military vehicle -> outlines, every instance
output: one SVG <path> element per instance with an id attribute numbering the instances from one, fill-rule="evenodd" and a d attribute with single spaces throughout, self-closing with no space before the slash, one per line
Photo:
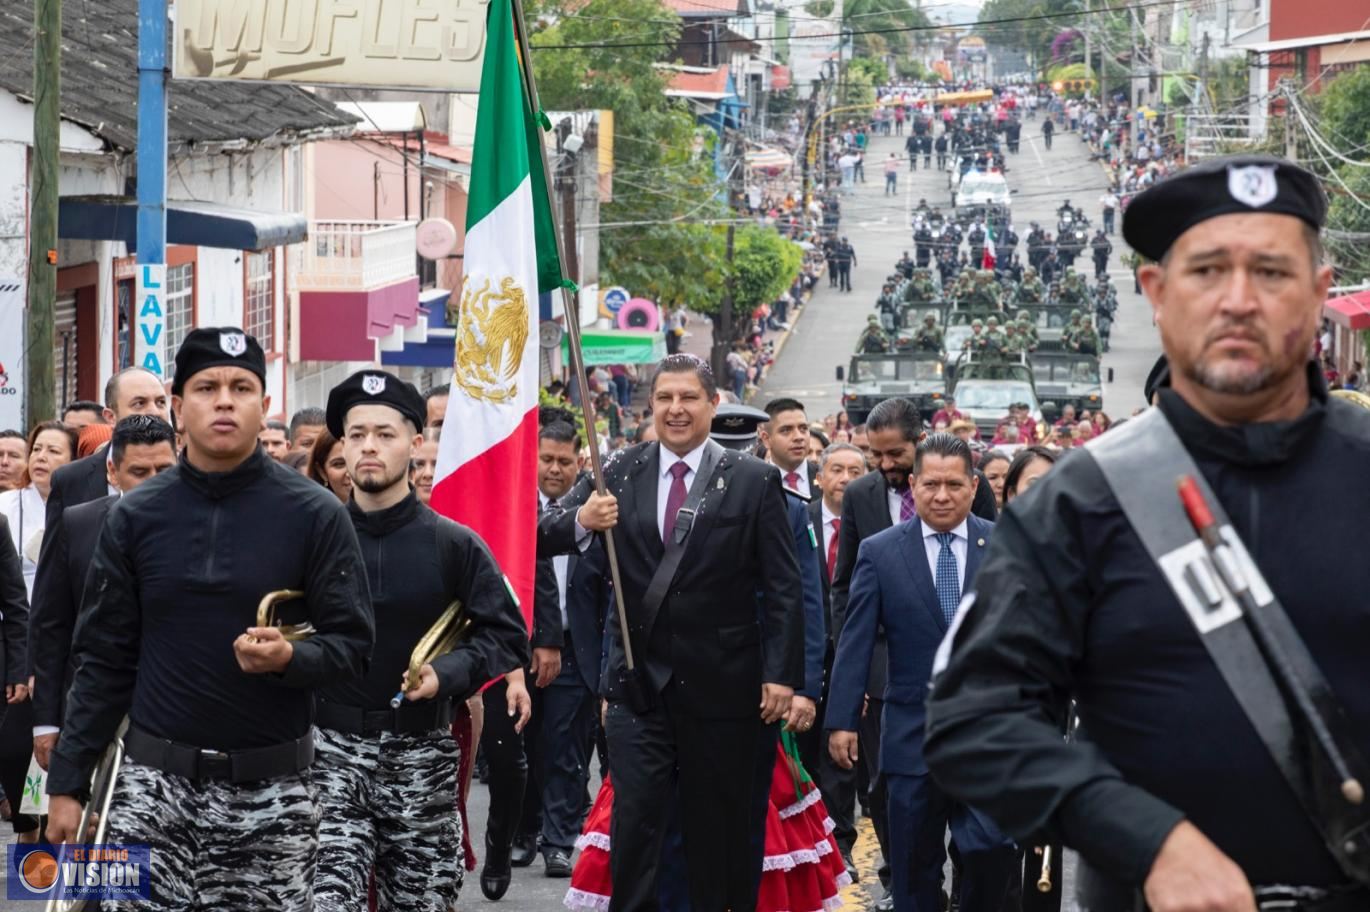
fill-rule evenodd
<path id="1" fill-rule="evenodd" d="M 1027 358 L 1022 355 L 989 359 L 979 358 L 964 352 L 955 362 L 954 378 L 949 391 L 956 401 L 956 408 L 965 413 L 975 422 L 978 436 L 987 441 L 993 438 L 997 426 L 1014 403 L 1026 403 L 1034 420 L 1040 420 L 1041 412 L 1032 370 Z"/>
<path id="2" fill-rule="evenodd" d="M 842 405 L 853 425 L 863 423 L 874 406 L 885 399 L 896 397 L 906 398 L 915 403 L 926 421 L 939 409 L 946 392 L 945 366 L 939 353 L 922 351 L 902 351 L 884 354 L 854 354 L 846 371 L 839 365 L 836 369 L 836 379 L 842 383 Z"/>
<path id="3" fill-rule="evenodd" d="M 1096 411 L 1103 407 L 1100 361 L 1097 356 L 1059 350 L 1038 351 L 1029 358 L 1036 389 L 1042 400 L 1055 402 L 1058 408 L 1070 403 L 1079 411 L 1085 409 Z M 1108 378 L 1112 381 L 1112 367 Z"/>

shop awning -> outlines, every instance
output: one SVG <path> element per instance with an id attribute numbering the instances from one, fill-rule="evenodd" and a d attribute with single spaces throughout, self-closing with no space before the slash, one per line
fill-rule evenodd
<path id="1" fill-rule="evenodd" d="M 301 214 L 241 209 L 211 202 L 172 200 L 167 203 L 167 244 L 254 251 L 302 242 L 307 239 L 307 221 Z M 99 196 L 77 196 L 60 198 L 58 227 L 59 237 L 68 240 L 123 241 L 130 251 L 137 243 L 137 202 L 131 197 Z"/>
<path id="2" fill-rule="evenodd" d="M 747 151 L 745 156 L 747 165 L 752 168 L 770 170 L 777 170 L 789 168 L 793 163 L 792 157 L 786 152 L 780 149 L 772 148 L 763 148 L 761 149 Z"/>
<path id="3" fill-rule="evenodd" d="M 665 337 L 660 331 L 615 330 L 611 331 L 592 331 L 582 332 L 581 339 L 585 364 L 654 364 L 666 356 Z M 561 343 L 563 362 L 570 363 L 566 340 L 564 336 Z"/>
<path id="4" fill-rule="evenodd" d="M 1358 293 L 1330 299 L 1324 303 L 1324 316 L 1341 326 L 1351 330 L 1363 330 L 1370 329 L 1370 291 L 1363 291 Z"/>

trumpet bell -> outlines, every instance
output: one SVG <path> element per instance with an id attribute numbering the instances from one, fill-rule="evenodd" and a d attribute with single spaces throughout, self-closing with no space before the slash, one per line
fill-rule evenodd
<path id="1" fill-rule="evenodd" d="M 284 603 L 303 599 L 306 594 L 302 591 L 285 589 L 273 591 L 266 594 L 259 603 L 257 611 L 257 627 L 278 627 L 287 641 L 296 641 L 308 638 L 316 631 L 310 622 L 306 621 L 299 623 L 281 623 L 277 613 L 277 606 Z"/>
<path id="2" fill-rule="evenodd" d="M 471 623 L 460 600 L 454 600 L 420 639 L 412 652 L 406 673 L 405 692 L 416 689 L 419 685 L 422 667 L 440 656 L 452 652 L 469 631 Z"/>

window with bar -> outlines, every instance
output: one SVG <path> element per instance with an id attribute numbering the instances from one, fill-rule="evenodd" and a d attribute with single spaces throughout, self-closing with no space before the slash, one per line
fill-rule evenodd
<path id="1" fill-rule="evenodd" d="M 195 263 L 167 266 L 165 294 L 163 304 L 166 315 L 164 366 L 166 378 L 174 375 L 174 356 L 194 323 L 194 289 Z"/>
<path id="2" fill-rule="evenodd" d="M 247 333 L 257 339 L 265 353 L 274 352 L 275 305 L 274 288 L 274 250 L 268 250 L 263 252 L 245 252 L 245 277 L 244 328 Z"/>

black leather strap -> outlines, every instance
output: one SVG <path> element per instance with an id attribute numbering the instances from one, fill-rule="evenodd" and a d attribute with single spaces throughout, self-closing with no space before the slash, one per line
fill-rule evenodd
<path id="1" fill-rule="evenodd" d="M 1348 734 L 1346 716 L 1323 674 L 1236 533 L 1221 504 L 1164 414 L 1155 407 L 1087 446 L 1127 518 L 1193 624 L 1216 667 L 1346 876 L 1370 886 L 1370 815 L 1364 805 L 1354 806 L 1341 793 L 1341 782 L 1319 742 L 1310 735 L 1302 714 L 1295 711 L 1248 623 L 1254 620 L 1276 640 L 1280 653 L 1325 724 L 1351 770 L 1363 782 L 1370 781 L 1365 763 Z M 1211 511 L 1226 544 L 1231 548 L 1251 588 L 1254 619 L 1245 619 L 1243 606 L 1211 575 L 1206 550 L 1189 521 L 1176 490 L 1176 478 L 1193 477 Z"/>
<path id="2" fill-rule="evenodd" d="M 361 707 L 350 706 L 316 699 L 315 724 L 319 727 L 354 735 L 373 736 L 385 733 L 396 734 L 419 733 L 449 729 L 452 721 L 451 700 L 440 699 L 417 702 L 404 701 L 398 709 L 367 710 Z"/>
<path id="3" fill-rule="evenodd" d="M 202 749 L 161 738 L 131 723 L 124 737 L 126 756 L 136 762 L 194 781 L 219 780 L 240 783 L 271 779 L 300 772 L 310 767 L 314 757 L 314 744 L 312 730 L 297 740 L 264 747 L 225 752 Z"/>

